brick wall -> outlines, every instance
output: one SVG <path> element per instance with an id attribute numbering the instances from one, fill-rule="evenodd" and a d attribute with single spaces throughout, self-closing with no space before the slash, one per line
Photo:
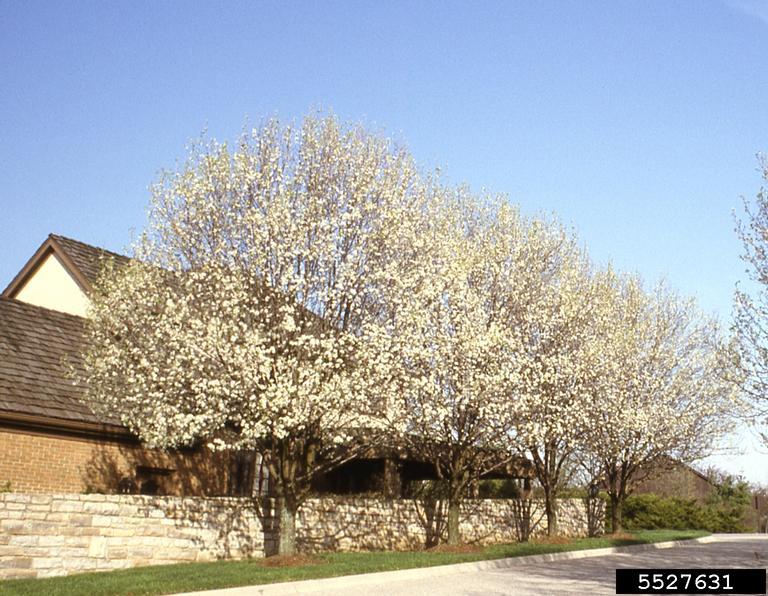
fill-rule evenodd
<path id="1" fill-rule="evenodd" d="M 212 454 L 204 451 L 167 453 L 149 450 L 133 444 L 71 437 L 60 435 L 11 431 L 0 428 L 0 488 L 7 485 L 15 492 L 56 493 L 99 492 L 111 493 L 118 492 L 118 483 L 124 477 L 134 477 L 139 466 L 169 470 L 168 476 L 160 477 L 161 492 L 178 495 L 226 495 L 229 460 L 225 454 Z"/>
<path id="2" fill-rule="evenodd" d="M 86 571 L 120 569 L 134 566 L 210 560 L 221 558 L 261 557 L 274 551 L 275 543 L 273 502 L 266 502 L 267 510 L 258 511 L 253 500 L 236 498 L 154 497 L 130 495 L 101 495 L 0 493 L 0 578 L 43 577 Z M 413 500 L 385 500 L 354 498 L 321 498 L 309 500 L 300 508 L 297 523 L 297 542 L 302 551 L 337 550 L 395 550 L 423 548 L 431 536 L 444 529 L 444 512 L 439 503 L 432 507 Z M 464 540 L 478 543 L 509 542 L 517 540 L 515 500 L 471 500 L 464 505 L 461 528 Z M 563 533 L 578 536 L 587 534 L 584 502 L 575 499 L 560 501 L 560 528 Z M 534 535 L 546 531 L 540 503 L 534 503 Z"/>

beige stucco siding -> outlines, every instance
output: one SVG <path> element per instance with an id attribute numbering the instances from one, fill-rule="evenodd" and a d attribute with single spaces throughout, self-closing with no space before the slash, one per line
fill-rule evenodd
<path id="1" fill-rule="evenodd" d="M 13 297 L 20 301 L 50 309 L 79 316 L 85 316 L 89 303 L 87 296 L 54 253 L 50 253 L 44 259 L 42 263 Z"/>

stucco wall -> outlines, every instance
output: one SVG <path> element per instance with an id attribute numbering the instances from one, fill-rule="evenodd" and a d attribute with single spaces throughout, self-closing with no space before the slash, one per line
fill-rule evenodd
<path id="1" fill-rule="evenodd" d="M 16 291 L 13 297 L 19 301 L 83 317 L 86 315 L 89 304 L 89 299 L 54 253 L 49 253 L 33 274 L 20 289 Z"/>

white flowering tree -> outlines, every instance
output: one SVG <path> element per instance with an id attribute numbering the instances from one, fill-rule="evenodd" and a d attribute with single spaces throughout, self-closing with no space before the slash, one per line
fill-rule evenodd
<path id="1" fill-rule="evenodd" d="M 702 315 L 691 300 L 683 299 L 660 284 L 651 292 L 644 291 L 640 278 L 618 275 L 609 270 L 601 273 L 603 317 L 595 329 L 600 338 L 602 359 L 597 366 L 599 373 L 595 378 L 588 448 L 602 463 L 602 474 L 612 505 L 612 531 L 617 532 L 622 529 L 623 504 L 638 481 L 672 461 L 692 462 L 710 454 L 719 440 L 730 428 L 732 416 L 738 413 L 739 404 L 736 386 L 730 381 L 732 357 L 715 321 Z"/>
<path id="2" fill-rule="evenodd" d="M 533 463 L 537 478 L 543 490 L 549 535 L 557 534 L 557 494 L 562 485 L 565 466 L 587 430 L 586 402 L 589 398 L 586 388 L 594 374 L 594 362 L 598 356 L 593 340 L 594 292 L 589 263 L 573 237 L 556 222 L 539 219 L 530 221 L 519 238 L 505 230 L 505 222 L 501 217 L 496 238 L 496 250 L 509 256 L 499 271 L 499 286 L 497 293 L 507 304 L 504 321 L 506 332 L 517 349 L 509 354 L 516 374 L 507 396 L 508 414 L 514 421 L 513 443 L 521 446 Z"/>
<path id="3" fill-rule="evenodd" d="M 737 232 L 743 244 L 744 250 L 742 258 L 748 265 L 747 271 L 751 285 L 751 292 L 740 287 L 735 291 L 733 328 L 738 338 L 739 365 L 744 374 L 741 380 L 743 391 L 753 404 L 753 410 L 748 420 L 755 425 L 762 419 L 763 425 L 762 435 L 764 443 L 768 445 L 768 389 L 768 190 L 762 187 L 757 194 L 753 206 L 745 201 L 746 218 L 738 223 Z M 760 156 L 760 166 L 764 183 L 768 181 L 768 157 Z"/>
<path id="4" fill-rule="evenodd" d="M 167 448 L 203 443 L 216 450 L 256 450 L 262 453 L 278 498 L 280 529 L 279 554 L 295 552 L 295 514 L 316 475 L 352 457 L 377 426 L 378 403 L 369 398 L 371 371 L 381 366 L 371 344 L 361 340 L 361 331 L 380 307 L 378 276 L 386 276 L 396 222 L 410 221 L 408 212 L 421 195 L 421 184 L 407 153 L 358 127 L 341 126 L 334 117 L 307 117 L 300 127 L 284 126 L 273 120 L 243 136 L 235 147 L 213 142 L 193 145 L 188 161 L 176 171 L 165 174 L 153 188 L 149 225 L 136 246 L 136 258 L 129 267 L 105 275 L 90 312 L 89 349 L 85 359 L 90 402 L 97 410 L 116 415 L 149 446 Z"/>
<path id="5" fill-rule="evenodd" d="M 413 457 L 433 465 L 436 477 L 445 483 L 448 504 L 447 539 L 449 545 L 459 543 L 460 507 L 473 482 L 486 473 L 505 467 L 513 457 L 508 441 L 509 421 L 505 411 L 504 390 L 511 376 L 510 359 L 503 354 L 513 349 L 489 296 L 494 266 L 487 235 L 487 214 L 466 192 L 432 186 L 433 197 L 422 212 L 400 236 L 400 254 L 408 255 L 386 287 L 388 311 L 378 327 L 371 329 L 368 337 L 389 360 L 389 366 L 383 370 L 389 377 L 378 385 L 387 395 L 386 421 L 395 441 Z"/>

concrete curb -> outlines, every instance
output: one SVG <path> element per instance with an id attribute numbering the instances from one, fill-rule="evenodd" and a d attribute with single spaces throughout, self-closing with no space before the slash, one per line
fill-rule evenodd
<path id="1" fill-rule="evenodd" d="M 630 553 L 669 548 L 697 543 L 704 544 L 718 541 L 716 534 L 694 539 L 593 549 L 479 561 L 474 562 L 352 575 L 327 578 L 220 589 L 178 594 L 174 596 L 282 596 L 304 594 L 320 591 L 331 591 L 338 589 L 378 585 L 388 582 L 404 580 L 421 579 L 475 571 L 512 568 L 532 564 L 595 557 L 619 553 Z"/>

